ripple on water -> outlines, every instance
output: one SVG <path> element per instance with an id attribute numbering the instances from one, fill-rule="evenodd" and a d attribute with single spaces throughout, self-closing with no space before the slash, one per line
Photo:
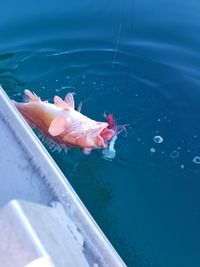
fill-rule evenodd
<path id="1" fill-rule="evenodd" d="M 172 151 L 170 155 L 172 159 L 173 158 L 174 159 L 179 157 L 180 153 L 176 150 L 175 150 L 173 151 Z"/>
<path id="2" fill-rule="evenodd" d="M 193 158 L 193 162 L 196 164 L 200 164 L 200 156 L 196 156 Z"/>
<path id="3" fill-rule="evenodd" d="M 156 151 L 156 149 L 152 147 L 151 149 L 150 147 L 150 152 L 153 153 L 157 152 Z"/>
<path id="4" fill-rule="evenodd" d="M 163 141 L 163 137 L 162 137 L 158 135 L 156 137 L 155 135 L 153 139 L 155 143 L 162 143 Z"/>

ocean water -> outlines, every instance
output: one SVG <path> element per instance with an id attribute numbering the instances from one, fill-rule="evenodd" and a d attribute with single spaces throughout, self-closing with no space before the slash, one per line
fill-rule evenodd
<path id="1" fill-rule="evenodd" d="M 115 145 L 116 157 L 111 160 L 104 159 L 101 151 L 94 151 L 89 155 L 85 155 L 77 149 L 72 149 L 66 153 L 54 151 L 46 144 L 49 151 L 86 206 L 127 265 L 133 267 L 200 267 L 200 261 L 200 127 L 200 2 L 196 0 L 186 1 L 171 0 L 137 1 L 132 0 L 98 1 L 87 0 L 77 1 L 58 0 L 24 1 L 8 0 L 1 4 L 0 29 L 0 82 L 10 97 L 18 101 L 22 101 L 24 88 L 28 88 L 47 100 L 52 101 L 54 94 L 64 97 L 68 91 L 75 92 L 76 103 L 83 102 L 82 112 L 95 119 L 103 120 L 103 112 L 113 113 L 119 124 L 129 124 L 127 137 L 123 133 L 119 135 Z"/>

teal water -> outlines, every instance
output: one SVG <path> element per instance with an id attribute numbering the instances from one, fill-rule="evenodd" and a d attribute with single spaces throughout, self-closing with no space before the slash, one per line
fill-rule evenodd
<path id="1" fill-rule="evenodd" d="M 90 0 L 76 1 L 57 0 L 57 1 L 9 0 L 1 4 L 0 31 L 0 82 L 12 99 L 21 101 L 24 89 L 28 88 L 34 91 L 44 99 L 51 100 L 56 93 L 62 97 L 69 91 L 75 92 L 77 102 L 83 101 L 83 113 L 95 119 L 103 119 L 103 111 L 112 112 L 120 123 L 129 123 L 127 138 L 122 134 L 118 137 L 115 148 L 117 152 L 116 157 L 111 161 L 103 159 L 101 151 L 95 151 L 88 156 L 73 148 L 69 153 L 53 151 L 48 147 L 51 154 L 99 225 L 128 266 L 137 267 L 200 267 L 200 233 L 199 229 L 200 219 L 200 166 L 199 162 L 200 150 L 200 34 L 200 2 L 196 0 L 189 1 L 167 0 L 132 1 L 128 0 L 104 1 L 94 1 Z M 154 136 L 162 136 L 163 142 L 155 143 Z"/>

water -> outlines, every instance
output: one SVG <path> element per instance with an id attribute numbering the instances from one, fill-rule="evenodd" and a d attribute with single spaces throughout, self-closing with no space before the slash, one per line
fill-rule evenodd
<path id="1" fill-rule="evenodd" d="M 120 123 L 130 124 L 127 137 L 121 134 L 115 143 L 116 157 L 107 161 L 99 150 L 89 155 L 85 155 L 75 148 L 66 153 L 49 150 L 55 160 L 111 242 L 128 266 L 139 267 L 177 267 L 200 266 L 199 244 L 200 240 L 200 166 L 199 162 L 200 150 L 200 57 L 199 53 L 200 41 L 199 35 L 200 29 L 200 2 L 196 0 L 191 1 L 165 0 L 133 1 L 129 0 L 105 1 L 68 1 L 60 0 L 56 1 L 10 0 L 1 4 L 0 31 L 0 82 L 12 99 L 21 100 L 24 88 L 28 88 L 34 91 L 44 99 L 51 100 L 56 93 L 62 97 L 69 91 L 74 92 L 77 103 L 83 102 L 83 113 L 95 119 L 101 119 L 104 112 L 112 112 Z M 156 136 L 162 137 L 162 142 L 153 142 Z"/>

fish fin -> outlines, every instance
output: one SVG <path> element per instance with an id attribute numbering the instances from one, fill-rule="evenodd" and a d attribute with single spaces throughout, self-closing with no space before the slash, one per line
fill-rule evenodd
<path id="1" fill-rule="evenodd" d="M 76 139 L 76 145 L 83 148 L 89 148 L 94 146 L 94 142 L 89 136 L 83 135 L 80 134 Z"/>
<path id="2" fill-rule="evenodd" d="M 95 129 L 91 129 L 87 131 L 87 134 L 91 139 L 95 140 L 95 144 L 99 147 L 101 147 L 105 148 L 106 146 L 106 145 L 103 139 L 100 135 L 101 131 L 102 131 L 102 127 L 99 127 Z"/>
<path id="3" fill-rule="evenodd" d="M 74 109 L 75 105 L 74 102 L 74 98 L 72 93 L 68 93 L 65 98 L 65 102 L 66 102 L 68 106 Z"/>
<path id="4" fill-rule="evenodd" d="M 67 123 L 67 119 L 63 116 L 59 116 L 55 117 L 52 121 L 48 130 L 49 134 L 52 136 L 57 136 L 64 132 L 66 128 Z"/>
<path id="5" fill-rule="evenodd" d="M 69 132 L 71 133 L 67 133 L 63 138 L 63 141 L 66 143 L 73 143 L 71 144 L 75 143 L 76 136 L 77 135 L 72 132 Z"/>
<path id="6" fill-rule="evenodd" d="M 56 96 L 54 98 L 54 104 L 58 107 L 63 109 L 68 110 L 70 106 L 64 101 L 60 98 L 61 97 Z"/>
<path id="7" fill-rule="evenodd" d="M 31 91 L 27 89 L 23 92 L 25 93 L 25 98 L 24 96 L 25 102 L 36 102 L 40 101 L 40 99 L 36 94 L 31 92 Z"/>
<path id="8" fill-rule="evenodd" d="M 82 106 L 82 101 L 81 101 L 78 106 L 77 109 L 78 112 L 81 112 Z"/>
<path id="9" fill-rule="evenodd" d="M 104 148 L 106 147 L 106 145 L 103 139 L 99 134 L 96 138 L 96 142 L 95 142 L 97 146 Z"/>

